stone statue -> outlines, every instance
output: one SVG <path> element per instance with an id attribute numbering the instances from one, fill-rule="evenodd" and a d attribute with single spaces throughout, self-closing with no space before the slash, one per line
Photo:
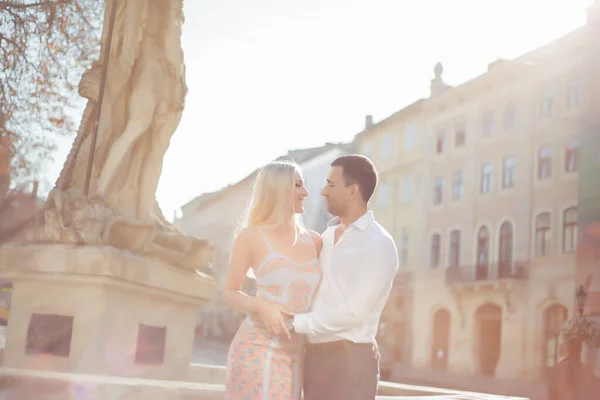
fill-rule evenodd
<path id="1" fill-rule="evenodd" d="M 167 222 L 161 212 L 155 197 L 164 155 L 182 115 L 186 93 L 184 60 L 180 42 L 183 21 L 182 0 L 118 0 L 110 50 L 106 51 L 109 21 L 114 0 L 106 0 L 100 59 L 82 76 L 79 86 L 79 94 L 88 100 L 74 144 L 54 188 L 49 195 L 45 210 L 28 229 L 29 240 L 41 242 L 61 242 L 96 245 L 109 245 L 161 258 L 190 269 L 200 269 L 207 266 L 212 256 L 212 249 L 206 241 L 183 235 Z M 91 154 L 92 135 L 98 106 L 102 70 L 108 67 L 94 156 L 89 195 L 84 195 L 86 173 Z"/>

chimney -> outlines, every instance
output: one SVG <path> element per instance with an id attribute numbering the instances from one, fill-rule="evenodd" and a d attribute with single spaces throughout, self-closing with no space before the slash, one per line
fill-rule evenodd
<path id="1" fill-rule="evenodd" d="M 370 128 L 373 124 L 373 119 L 372 115 L 366 115 L 365 120 L 365 130 Z"/>

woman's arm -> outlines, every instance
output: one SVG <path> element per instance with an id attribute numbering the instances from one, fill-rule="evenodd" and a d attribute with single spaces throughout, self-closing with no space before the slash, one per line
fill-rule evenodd
<path id="1" fill-rule="evenodd" d="M 247 228 L 244 228 L 238 235 L 234 242 L 229 267 L 227 271 L 226 280 L 224 290 L 224 297 L 227 304 L 236 309 L 248 312 L 254 312 L 252 305 L 255 298 L 246 294 L 241 291 L 242 286 L 246 278 L 248 270 L 251 266 L 253 261 L 251 241 L 252 238 Z"/>
<path id="2" fill-rule="evenodd" d="M 227 272 L 224 290 L 224 296 L 225 300 L 231 307 L 251 313 L 257 313 L 260 317 L 269 332 L 275 335 L 283 334 L 289 336 L 283 315 L 290 315 L 281 305 L 267 301 L 258 297 L 250 296 L 242 292 L 241 289 L 249 269 L 253 262 L 253 240 L 255 236 L 248 228 L 244 228 L 237 237 L 233 246 L 230 264 Z"/>

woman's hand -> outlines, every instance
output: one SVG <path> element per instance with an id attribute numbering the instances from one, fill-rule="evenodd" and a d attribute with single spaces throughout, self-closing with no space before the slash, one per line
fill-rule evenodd
<path id="1" fill-rule="evenodd" d="M 285 323 L 284 316 L 292 316 L 293 314 L 288 311 L 280 304 L 260 298 L 255 298 L 253 305 L 252 303 L 253 312 L 257 313 L 265 325 L 267 331 L 274 335 L 279 335 L 283 334 L 289 338 L 290 334 Z"/>
<path id="2" fill-rule="evenodd" d="M 375 339 L 373 343 L 374 351 L 375 351 L 377 360 L 381 360 L 381 353 L 380 355 L 378 344 L 376 340 Z"/>

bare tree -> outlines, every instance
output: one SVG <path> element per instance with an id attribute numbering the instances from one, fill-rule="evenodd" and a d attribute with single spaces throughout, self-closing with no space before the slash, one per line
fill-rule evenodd
<path id="1" fill-rule="evenodd" d="M 82 73 L 98 55 L 104 8 L 104 0 L 15 0 L 11 1 L 0 1 L 0 138 L 10 143 L 12 152 L 11 171 L 13 183 L 21 183 L 43 173 L 44 163 L 51 160 L 57 137 L 71 135 L 76 129 L 75 117 L 79 98 L 76 94 L 77 83 Z"/>

